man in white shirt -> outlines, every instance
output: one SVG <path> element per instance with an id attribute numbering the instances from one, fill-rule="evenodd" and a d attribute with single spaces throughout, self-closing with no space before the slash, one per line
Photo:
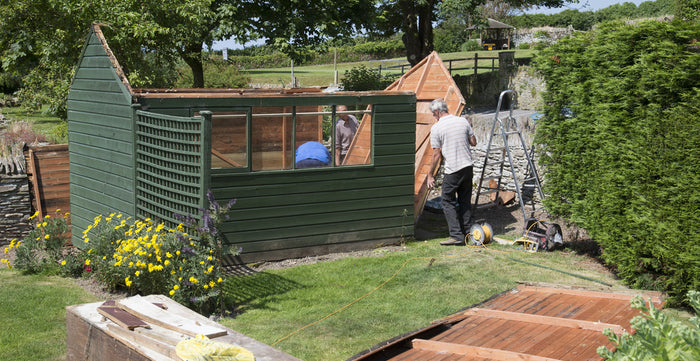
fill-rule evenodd
<path id="1" fill-rule="evenodd" d="M 473 163 L 470 146 L 475 146 L 477 141 L 472 128 L 471 120 L 449 114 L 447 105 L 443 99 L 436 99 L 430 103 L 430 110 L 438 121 L 431 127 L 431 146 L 433 150 L 431 170 L 440 163 L 440 159 L 444 157 L 444 175 L 442 187 L 442 205 L 449 230 L 450 238 L 439 243 L 443 245 L 456 245 L 465 244 L 465 238 L 469 231 L 471 219 L 471 200 L 473 169 Z M 426 185 L 430 188 L 434 186 L 435 182 L 433 175 L 429 173 Z"/>

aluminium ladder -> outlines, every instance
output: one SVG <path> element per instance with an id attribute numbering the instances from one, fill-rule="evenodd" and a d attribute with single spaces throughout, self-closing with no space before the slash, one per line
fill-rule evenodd
<path id="1" fill-rule="evenodd" d="M 514 90 L 506 90 L 501 92 L 486 150 L 485 157 L 480 179 L 477 185 L 477 193 L 473 209 L 480 209 L 495 205 L 498 200 L 498 193 L 502 192 L 501 187 L 504 174 L 503 169 L 508 162 L 517 195 L 523 214 L 523 221 L 527 221 L 526 207 L 523 193 L 526 189 L 534 193 L 537 189 L 540 199 L 544 198 L 538 174 L 533 161 L 534 147 L 527 148 L 521 129 L 513 115 Z M 527 167 L 524 179 L 519 182 L 513 161 L 513 157 L 509 143 L 510 137 L 517 135 L 517 139 L 522 147 L 524 156 L 527 162 Z M 500 118 L 501 107 L 506 94 L 510 97 L 510 109 L 508 115 L 504 118 Z M 479 198 L 481 194 L 495 193 L 495 203 L 479 205 Z M 532 208 L 532 213 L 535 213 L 535 198 L 533 194 L 529 198 Z M 487 169 L 497 168 L 496 175 L 486 176 Z M 496 180 L 496 188 L 489 186 L 490 180 Z M 524 188 L 521 190 L 521 183 Z"/>

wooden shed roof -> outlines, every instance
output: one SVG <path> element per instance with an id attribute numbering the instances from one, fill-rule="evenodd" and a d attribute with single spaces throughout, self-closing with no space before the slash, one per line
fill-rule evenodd
<path id="1" fill-rule="evenodd" d="M 383 343 L 350 359 L 356 361 L 381 360 L 385 361 L 442 360 L 458 361 L 479 360 L 601 360 L 596 351 L 599 346 L 614 347 L 602 332 L 607 327 L 618 333 L 631 331 L 630 321 L 639 312 L 629 305 L 634 294 L 604 292 L 531 286 L 520 286 L 496 296 L 480 304 L 434 322 L 430 326 Z M 664 305 L 658 293 L 649 297 L 658 309 Z"/>

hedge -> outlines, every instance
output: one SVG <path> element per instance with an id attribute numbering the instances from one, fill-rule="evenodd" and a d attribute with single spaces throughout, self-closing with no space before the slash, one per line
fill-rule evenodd
<path id="1" fill-rule="evenodd" d="M 552 213 L 566 217 L 584 227 L 601 246 L 603 259 L 631 286 L 669 292 L 671 303 L 680 302 L 689 290 L 700 290 L 700 129 L 700 49 L 696 40 L 700 37 L 700 24 L 680 21 L 669 22 L 644 21 L 634 25 L 614 21 L 602 24 L 595 31 L 575 34 L 541 51 L 533 63 L 546 80 L 547 90 L 543 95 L 545 116 L 539 121 L 535 140 L 541 145 L 541 165 L 546 169 L 545 204 Z"/>

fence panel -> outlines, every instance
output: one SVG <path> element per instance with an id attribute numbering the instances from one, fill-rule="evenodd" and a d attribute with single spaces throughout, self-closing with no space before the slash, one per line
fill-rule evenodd
<path id="1" fill-rule="evenodd" d="M 201 208 L 205 208 L 206 194 L 210 182 L 211 140 L 211 113 L 203 111 L 200 117 L 177 117 L 137 110 L 135 134 L 136 188 L 135 200 L 137 216 L 140 219 L 150 218 L 156 221 L 164 221 L 169 227 L 178 224 L 175 214 L 198 216 Z"/>

